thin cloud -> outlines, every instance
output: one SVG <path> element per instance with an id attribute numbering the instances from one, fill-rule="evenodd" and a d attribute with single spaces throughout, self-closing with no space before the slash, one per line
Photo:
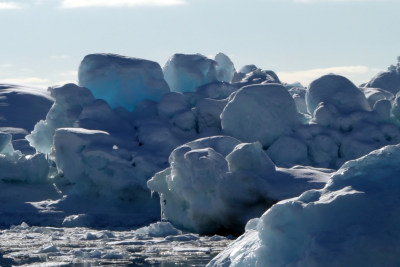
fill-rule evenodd
<path id="1" fill-rule="evenodd" d="M 366 81 L 370 78 L 375 74 L 380 71 L 380 69 L 372 68 L 365 66 L 340 66 L 338 67 L 320 68 L 305 70 L 295 71 L 281 72 L 277 72 L 277 74 L 282 81 L 290 83 L 296 82 L 300 82 L 304 85 L 308 85 L 310 83 L 314 80 L 326 74 L 333 73 L 347 77 L 355 83 L 361 83 Z"/>
<path id="2" fill-rule="evenodd" d="M 22 8 L 22 5 L 18 3 L 14 2 L 0 2 L 0 10 L 3 9 L 3 10 L 20 9 Z"/>
<path id="3" fill-rule="evenodd" d="M 97 7 L 107 7 L 111 8 L 126 7 L 151 6 L 172 6 L 186 4 L 186 0 L 111 0 L 113 1 L 107 0 L 63 0 L 61 4 L 61 8 L 74 8 Z"/>
<path id="4" fill-rule="evenodd" d="M 51 83 L 48 79 L 44 78 L 32 77 L 22 77 L 20 78 L 15 78 L 1 79 L 0 81 L 3 83 L 7 83 L 23 85 L 27 85 L 40 87 L 47 88 L 50 84 Z"/>

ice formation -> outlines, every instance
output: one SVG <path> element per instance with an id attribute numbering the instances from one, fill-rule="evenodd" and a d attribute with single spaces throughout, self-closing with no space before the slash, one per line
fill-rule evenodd
<path id="1" fill-rule="evenodd" d="M 298 115 L 295 103 L 293 99 L 286 89 L 286 88 L 279 84 L 266 84 L 264 85 L 258 85 L 246 86 L 237 91 L 237 92 L 228 103 L 221 114 L 221 122 L 222 128 L 225 134 L 233 136 L 244 142 L 249 142 L 260 141 L 264 147 L 268 147 L 280 136 L 284 134 L 289 133 L 298 125 Z"/>
<path id="2" fill-rule="evenodd" d="M 200 54 L 187 55 L 185 54 L 176 54 L 171 57 L 165 65 L 163 69 L 165 79 L 173 92 L 193 92 L 198 87 L 212 82 L 219 81 L 231 82 L 235 70 L 233 64 L 227 56 L 221 53 L 216 55 L 215 60 L 210 59 Z"/>
<path id="3" fill-rule="evenodd" d="M 193 141 L 177 148 L 172 152 L 169 160 L 171 167 L 155 175 L 147 184 L 150 189 L 159 192 L 163 218 L 183 229 L 203 234 L 222 233 L 240 233 L 243 229 L 246 222 L 279 200 L 295 196 L 310 188 L 321 188 L 325 183 L 328 175 L 322 170 L 306 170 L 307 174 L 300 168 L 295 168 L 288 170 L 278 170 L 263 150 L 260 143 L 241 143 L 232 137 L 222 136 L 217 136 Z"/>
<path id="4" fill-rule="evenodd" d="M 0 84 L 0 132 L 10 133 L 12 136 L 12 143 L 15 149 L 28 153 L 32 153 L 33 152 L 26 139 L 24 139 L 26 135 L 32 131 L 37 121 L 44 119 L 52 104 L 53 100 L 49 93 L 44 90 L 37 88 L 17 85 L 5 84 Z"/>
<path id="5" fill-rule="evenodd" d="M 198 235 L 182 232 L 187 231 L 204 234 L 241 234 L 246 228 L 246 234 L 235 242 L 230 249 L 215 260 L 214 264 L 245 262 L 252 263 L 256 256 L 263 267 L 271 259 L 275 263 L 309 265 L 331 263 L 358 264 L 364 249 L 358 244 L 376 244 L 385 249 L 388 262 L 396 259 L 386 245 L 391 242 L 380 229 L 372 226 L 379 216 L 369 216 L 373 211 L 386 212 L 384 224 L 387 229 L 396 224 L 396 200 L 397 157 L 400 140 L 400 94 L 397 86 L 398 66 L 392 66 L 385 74 L 376 76 L 371 82 L 358 87 L 344 77 L 332 74 L 325 75 L 312 82 L 308 88 L 298 83 L 286 84 L 272 71 L 248 65 L 237 71 L 229 58 L 220 52 L 213 60 L 201 55 L 174 54 L 162 70 L 159 63 L 109 54 L 92 54 L 83 59 L 79 72 L 80 86 L 73 84 L 51 87 L 45 92 L 18 86 L 0 86 L 0 214 L 0 227 L 26 222 L 31 225 L 67 227 L 141 227 L 134 238 L 160 238 L 164 242 L 186 242 L 202 240 Z M 125 259 L 126 255 L 115 251 L 95 252 L 91 256 L 80 250 L 79 255 Z M 64 252 L 56 245 L 45 244 L 36 250 L 44 254 Z M 335 247 L 353 247 L 354 262 L 349 261 L 348 255 Z M 83 239 L 87 241 L 101 239 L 96 233 L 86 233 Z M 176 253 L 199 251 L 190 247 L 176 248 Z M 15 105 L 21 102 L 29 112 L 23 114 Z M 379 255 L 371 252 L 369 260 L 380 260 Z M 332 222 L 337 219 L 329 231 L 322 227 Z M 283 235 L 275 230 L 287 228 Z M 257 253 L 246 255 L 254 247 Z M 394 227 L 391 235 L 398 238 Z M 299 227 L 289 227 L 299 221 Z M 349 161 L 369 154 L 360 160 Z M 340 232 L 345 225 L 352 226 Z M 0 263 L 4 262 L 0 250 Z M 26 140 L 20 140 L 29 132 Z M 337 215 L 342 210 L 345 216 Z"/>
<path id="6" fill-rule="evenodd" d="M 398 61 L 396 65 L 392 65 L 387 69 L 389 70 L 385 71 L 379 73 L 372 78 L 365 86 L 366 87 L 380 88 L 381 89 L 390 92 L 395 95 L 400 91 L 400 61 Z"/>
<path id="7" fill-rule="evenodd" d="M 145 99 L 157 101 L 165 94 L 169 92 L 169 88 L 164 79 L 160 65 L 152 61 L 141 59 L 125 57 L 113 54 L 92 54 L 86 56 L 82 61 L 79 67 L 79 84 L 90 89 L 94 96 L 97 98 L 103 99 L 109 103 L 111 107 L 122 107 L 132 111 L 137 103 Z"/>
<path id="8" fill-rule="evenodd" d="M 307 91 L 306 96 L 307 105 L 309 113 L 312 114 L 317 110 L 319 104 L 323 102 L 325 106 L 332 106 L 341 114 L 347 114 L 356 111 L 369 111 L 371 108 L 368 103 L 365 96 L 361 90 L 356 87 L 353 83 L 346 78 L 342 76 L 331 74 L 327 74 L 313 81 L 310 85 Z"/>
<path id="9" fill-rule="evenodd" d="M 383 147 L 357 160 L 347 162 L 334 174 L 323 189 L 307 191 L 298 197 L 282 201 L 275 205 L 261 216 L 259 220 L 248 225 L 246 233 L 231 245 L 207 266 L 355 266 L 377 265 L 394 266 L 398 263 L 400 247 L 397 241 L 400 237 L 399 222 L 400 224 L 399 199 L 400 145 Z"/>

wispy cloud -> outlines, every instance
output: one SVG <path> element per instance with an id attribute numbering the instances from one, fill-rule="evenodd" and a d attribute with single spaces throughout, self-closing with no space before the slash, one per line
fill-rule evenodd
<path id="1" fill-rule="evenodd" d="M 14 84 L 27 85 L 41 87 L 46 88 L 51 84 L 50 80 L 46 79 L 47 78 L 29 77 L 22 77 L 20 78 L 11 78 L 1 79 L 0 81 L 3 83 L 9 83 Z"/>
<path id="2" fill-rule="evenodd" d="M 365 82 L 375 74 L 380 71 L 380 69 L 374 68 L 370 68 L 366 66 L 340 66 L 338 67 L 320 68 L 305 70 L 293 71 L 281 72 L 277 72 L 277 74 L 282 81 L 290 83 L 295 82 L 300 82 L 304 85 L 308 85 L 310 83 L 314 80 L 326 74 L 333 73 L 347 77 L 355 83 L 360 83 Z"/>
<path id="3" fill-rule="evenodd" d="M 12 9 L 21 9 L 23 7 L 20 3 L 14 2 L 0 2 L 0 10 L 3 9 L 9 10 Z"/>
<path id="4" fill-rule="evenodd" d="M 61 8 L 72 8 L 95 7 L 127 7 L 148 6 L 170 6 L 186 4 L 186 0 L 63 0 L 61 4 Z"/>

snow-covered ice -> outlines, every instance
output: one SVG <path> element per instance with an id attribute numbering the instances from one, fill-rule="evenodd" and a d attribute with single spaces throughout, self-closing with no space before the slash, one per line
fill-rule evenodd
<path id="1" fill-rule="evenodd" d="M 277 170 L 274 164 L 263 150 L 260 143 L 241 143 L 232 137 L 222 136 L 217 136 L 193 141 L 175 149 L 170 156 L 170 167 L 158 173 L 148 181 L 148 188 L 159 193 L 163 217 L 182 229 L 204 234 L 219 233 L 233 233 L 237 234 L 243 231 L 246 222 L 279 200 L 296 196 L 307 189 L 323 187 L 329 175 L 329 170 L 303 168 L 281 169 Z"/>
<path id="2" fill-rule="evenodd" d="M 399 242 L 400 230 L 398 226 L 400 222 L 399 201 L 400 145 L 383 147 L 359 159 L 347 162 L 334 174 L 323 189 L 306 191 L 298 197 L 279 202 L 262 215 L 256 226 L 248 226 L 248 231 L 211 262 L 208 266 L 344 266 L 394 266 L 398 264 L 400 248 Z"/>

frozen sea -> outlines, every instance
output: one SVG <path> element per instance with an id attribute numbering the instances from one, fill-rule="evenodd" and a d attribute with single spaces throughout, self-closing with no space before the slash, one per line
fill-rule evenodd
<path id="1" fill-rule="evenodd" d="M 7 266 L 124 266 L 204 266 L 230 243 L 230 239 L 220 236 L 201 236 L 194 234 L 185 234 L 171 235 L 164 237 L 152 237 L 148 235 L 137 233 L 133 230 L 114 230 L 78 228 L 31 227 L 24 223 L 19 226 L 13 226 L 7 229 L 0 230 L 0 266 Z"/>

